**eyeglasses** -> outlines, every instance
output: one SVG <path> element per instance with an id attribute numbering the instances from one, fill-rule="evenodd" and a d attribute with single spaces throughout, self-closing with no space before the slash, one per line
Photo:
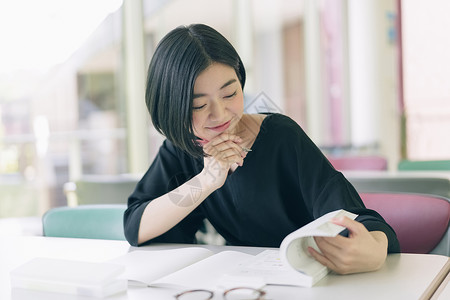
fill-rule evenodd
<path id="1" fill-rule="evenodd" d="M 238 287 L 226 290 L 222 295 L 224 300 L 264 300 L 264 296 L 266 295 L 266 292 L 258 289 L 243 287 Z M 185 291 L 174 296 L 178 300 L 211 300 L 214 296 L 214 292 L 207 290 L 198 289 L 196 290 L 191 290 Z"/>

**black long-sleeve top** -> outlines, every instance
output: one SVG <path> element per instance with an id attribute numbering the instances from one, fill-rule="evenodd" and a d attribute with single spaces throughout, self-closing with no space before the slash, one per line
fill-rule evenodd
<path id="1" fill-rule="evenodd" d="M 206 217 L 230 245 L 279 247 L 283 238 L 290 233 L 317 218 L 333 210 L 342 209 L 358 214 L 357 220 L 363 224 L 370 231 L 383 231 L 388 237 L 388 252 L 399 252 L 399 245 L 395 232 L 377 212 L 365 208 L 363 202 L 354 188 L 340 172 L 336 171 L 322 153 L 309 138 L 297 123 L 288 117 L 280 114 L 270 114 L 264 119 L 251 151 L 246 156 L 243 167 L 239 167 L 227 177 L 225 184 L 211 194 L 189 215 L 169 231 L 148 242 L 158 242 L 195 243 L 195 234 Z M 140 220 L 146 205 L 154 199 L 173 190 L 202 171 L 203 167 L 203 158 L 196 160 L 166 139 L 149 169 L 137 185 L 135 190 L 128 199 L 128 207 L 124 216 L 125 236 L 131 245 L 137 245 Z M 173 197 L 172 201 L 182 204 L 184 200 Z M 191 188 L 194 194 L 196 188 L 194 182 Z"/>

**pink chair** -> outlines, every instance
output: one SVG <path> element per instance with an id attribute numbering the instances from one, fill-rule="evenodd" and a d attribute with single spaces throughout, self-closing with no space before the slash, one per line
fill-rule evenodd
<path id="1" fill-rule="evenodd" d="M 340 171 L 356 171 L 371 170 L 375 170 L 382 171 L 387 170 L 387 161 L 384 157 L 378 156 L 372 155 L 374 156 L 329 156 L 328 158 L 331 163 L 334 167 L 336 169 Z"/>
<path id="2" fill-rule="evenodd" d="M 450 215 L 450 204 L 449 199 L 440 196 L 408 193 L 399 193 L 378 192 L 374 193 L 359 193 L 362 199 L 367 208 L 377 211 L 393 228 L 396 232 L 400 244 L 401 252 L 408 253 L 429 253 L 433 251 L 435 254 L 449 255 L 448 239 L 448 235 Z M 444 250 L 440 249 L 437 253 L 434 250 L 441 240 L 446 240 L 447 245 L 443 245 Z"/>

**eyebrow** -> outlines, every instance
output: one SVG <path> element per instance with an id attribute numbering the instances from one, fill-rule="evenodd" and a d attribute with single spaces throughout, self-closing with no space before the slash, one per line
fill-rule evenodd
<path id="1" fill-rule="evenodd" d="M 237 81 L 236 79 L 231 79 L 228 81 L 220 87 L 220 90 L 223 89 L 228 86 Z M 194 94 L 193 97 L 193 99 L 201 97 L 206 96 L 206 94 Z"/>

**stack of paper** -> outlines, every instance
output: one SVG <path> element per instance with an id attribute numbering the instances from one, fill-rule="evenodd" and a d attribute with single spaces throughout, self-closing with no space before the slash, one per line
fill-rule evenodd
<path id="1" fill-rule="evenodd" d="M 125 267 L 120 265 L 107 263 L 97 263 L 74 261 L 46 258 L 35 258 L 12 271 L 10 275 L 12 288 L 25 289 L 38 291 L 62 293 L 82 296 L 101 297 L 106 297 L 127 290 L 127 280 L 118 277 L 125 271 Z"/>

